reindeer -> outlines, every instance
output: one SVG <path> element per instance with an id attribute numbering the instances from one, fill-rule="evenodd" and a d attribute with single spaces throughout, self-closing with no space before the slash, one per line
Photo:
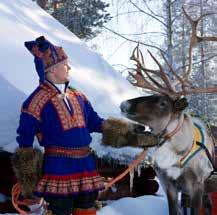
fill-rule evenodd
<path id="1" fill-rule="evenodd" d="M 157 136 L 159 140 L 157 145 L 151 149 L 151 158 L 154 163 L 154 167 L 167 195 L 169 207 L 169 214 L 174 215 L 181 214 L 181 209 L 178 205 L 178 192 L 181 192 L 189 197 L 190 207 L 194 209 L 193 214 L 198 215 L 204 201 L 210 203 L 205 189 L 205 183 L 213 170 L 214 143 L 212 138 L 206 127 L 202 121 L 189 115 L 183 111 L 188 105 L 185 95 L 200 93 L 213 93 L 217 92 L 217 87 L 201 88 L 194 87 L 190 80 L 192 65 L 192 49 L 197 44 L 206 41 L 217 41 L 217 37 L 197 36 L 197 27 L 198 23 L 205 15 L 200 16 L 198 19 L 194 20 L 189 16 L 183 8 L 183 12 L 191 24 L 192 32 L 189 49 L 189 64 L 187 70 L 181 75 L 174 70 L 162 53 L 163 58 L 176 81 L 172 85 L 172 79 L 168 76 L 160 62 L 149 52 L 151 58 L 155 61 L 160 70 L 154 70 L 146 68 L 144 63 L 144 59 L 138 45 L 134 50 L 131 59 L 136 62 L 136 69 L 129 74 L 134 80 L 133 84 L 138 87 L 150 90 L 156 94 L 132 99 L 122 102 L 120 107 L 122 112 L 126 117 L 139 123 L 150 126 L 153 130 L 152 132 Z M 197 135 L 199 131 L 199 140 L 195 139 L 195 132 Z M 209 205 L 209 209 L 206 209 L 206 214 L 211 214 Z"/>

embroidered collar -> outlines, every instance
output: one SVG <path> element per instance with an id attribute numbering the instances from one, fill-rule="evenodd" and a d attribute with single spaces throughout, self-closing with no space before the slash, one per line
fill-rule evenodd
<path id="1" fill-rule="evenodd" d="M 63 90 L 59 87 L 58 88 L 59 84 L 57 85 L 56 85 L 50 81 L 46 79 L 42 84 L 40 84 L 41 87 L 46 89 L 48 88 L 56 92 L 56 93 L 63 94 L 65 93 L 67 88 L 68 88 L 69 82 L 65 83 L 65 85 L 63 84 L 62 83 L 63 87 L 62 86 Z"/>

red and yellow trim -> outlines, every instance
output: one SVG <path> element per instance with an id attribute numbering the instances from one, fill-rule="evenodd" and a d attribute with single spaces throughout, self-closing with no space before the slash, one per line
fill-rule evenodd
<path id="1" fill-rule="evenodd" d="M 50 147 L 45 149 L 45 155 L 51 156 L 55 156 L 59 157 L 60 156 L 74 158 L 83 158 L 88 156 L 90 152 L 90 148 L 89 147 L 77 148 L 73 149 L 71 148 L 55 147 Z"/>
<path id="2" fill-rule="evenodd" d="M 36 192 L 40 193 L 44 193 L 62 196 L 79 193 L 82 192 L 86 192 L 103 189 L 104 187 L 103 179 L 102 178 L 96 171 L 91 171 L 93 172 L 87 172 L 79 173 L 68 175 L 61 176 L 57 175 L 44 175 L 37 185 Z"/>
<path id="3" fill-rule="evenodd" d="M 72 91 L 70 90 L 66 91 L 70 94 L 75 94 L 73 95 L 79 96 L 85 100 L 88 101 L 87 97 L 82 93 L 80 91 L 76 90 Z"/>
<path id="4" fill-rule="evenodd" d="M 64 131 L 73 128 L 82 128 L 86 126 L 86 125 L 83 113 L 80 105 L 75 94 L 71 93 L 69 94 L 68 95 L 68 99 L 73 110 L 73 114 L 71 115 L 64 102 L 62 98 L 61 98 L 57 95 L 52 98 L 51 101 L 55 108 L 58 114 L 61 124 L 62 127 Z"/>
<path id="5" fill-rule="evenodd" d="M 27 113 L 31 115 L 37 119 L 37 120 L 41 121 L 41 112 L 46 104 L 54 95 L 58 93 L 58 91 L 51 88 L 45 84 L 41 84 L 40 86 L 40 90 L 34 95 L 29 104 L 27 108 L 22 109 L 22 112 Z"/>

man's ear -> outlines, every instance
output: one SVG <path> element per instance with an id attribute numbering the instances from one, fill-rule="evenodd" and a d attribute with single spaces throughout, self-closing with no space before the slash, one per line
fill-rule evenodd
<path id="1" fill-rule="evenodd" d="M 45 74 L 47 79 L 49 80 L 53 79 L 54 73 L 53 68 L 51 69 L 50 70 L 45 73 L 47 74 Z"/>
<path id="2" fill-rule="evenodd" d="M 56 72 L 56 67 L 54 67 L 50 69 L 50 73 L 53 74 Z"/>
<path id="3" fill-rule="evenodd" d="M 55 76 L 57 69 L 58 68 L 54 67 L 52 68 L 51 68 L 48 74 L 48 75 L 53 77 L 54 76 Z"/>

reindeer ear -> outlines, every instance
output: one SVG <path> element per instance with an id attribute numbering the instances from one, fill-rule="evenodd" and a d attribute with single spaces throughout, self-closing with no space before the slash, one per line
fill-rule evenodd
<path id="1" fill-rule="evenodd" d="M 177 99 L 174 103 L 174 110 L 177 111 L 183 111 L 187 106 L 188 108 L 188 102 L 186 98 L 184 97 Z"/>

